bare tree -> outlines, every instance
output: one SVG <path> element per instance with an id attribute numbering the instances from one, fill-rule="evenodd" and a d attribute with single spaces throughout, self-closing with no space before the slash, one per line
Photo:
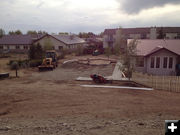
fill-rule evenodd
<path id="1" fill-rule="evenodd" d="M 109 47 L 105 49 L 105 54 L 108 58 L 109 60 L 109 58 L 112 53 L 112 49 L 113 48 Z"/>
<path id="2" fill-rule="evenodd" d="M 46 39 L 44 42 L 44 48 L 45 52 L 47 50 L 53 50 L 54 48 L 54 47 L 50 39 Z"/>
<path id="3" fill-rule="evenodd" d="M 114 50 L 113 51 L 115 55 L 119 55 L 123 53 L 124 53 L 125 50 L 124 50 L 126 47 L 126 40 L 124 35 L 123 34 L 122 28 L 120 28 L 122 27 L 118 28 L 117 32 L 116 30 L 115 43 Z"/>
<path id="4" fill-rule="evenodd" d="M 2 29 L 0 29 L 0 38 L 4 36 L 5 35 L 5 31 Z"/>
<path id="5" fill-rule="evenodd" d="M 133 57 L 136 55 L 137 51 L 137 45 L 138 41 L 135 39 L 132 40 L 128 43 L 124 54 L 122 56 L 121 54 L 121 59 L 123 63 L 122 62 L 123 66 L 122 69 L 126 74 L 129 79 L 130 79 L 131 76 L 134 69 L 133 61 Z"/>

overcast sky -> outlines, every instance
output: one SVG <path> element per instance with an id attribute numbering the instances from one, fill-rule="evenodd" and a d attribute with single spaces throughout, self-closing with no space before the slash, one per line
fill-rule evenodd
<path id="1" fill-rule="evenodd" d="M 128 27 L 135 27 L 158 26 L 180 26 L 180 0 L 0 0 L 0 27 L 7 31 L 11 30 L 15 30 L 19 29 L 25 33 L 28 30 L 44 30 L 50 33 L 67 32 L 77 33 L 82 32 L 89 32 L 89 31 L 97 33 L 103 32 L 105 28 Z"/>

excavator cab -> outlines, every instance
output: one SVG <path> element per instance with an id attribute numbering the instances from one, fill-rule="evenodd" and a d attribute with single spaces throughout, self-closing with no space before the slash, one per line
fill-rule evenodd
<path id="1" fill-rule="evenodd" d="M 46 58 L 44 59 L 43 60 L 42 64 L 38 67 L 39 69 L 39 71 L 48 70 L 52 70 L 58 66 L 57 57 L 56 51 L 52 50 L 48 50 L 50 51 L 46 51 Z"/>

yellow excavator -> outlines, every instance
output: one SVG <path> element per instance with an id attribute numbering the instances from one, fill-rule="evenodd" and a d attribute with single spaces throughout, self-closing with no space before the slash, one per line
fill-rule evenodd
<path id="1" fill-rule="evenodd" d="M 46 58 L 42 60 L 44 61 L 42 63 L 39 67 L 38 65 L 39 71 L 49 70 L 52 70 L 56 68 L 58 66 L 57 55 L 56 51 L 54 50 L 48 50 L 50 51 L 46 51 Z"/>

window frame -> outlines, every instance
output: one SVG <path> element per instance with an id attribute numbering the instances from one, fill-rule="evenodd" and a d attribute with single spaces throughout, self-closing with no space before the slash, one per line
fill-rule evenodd
<path id="1" fill-rule="evenodd" d="M 156 63 L 155 61 L 156 65 L 155 67 L 159 69 L 161 66 L 161 58 L 160 57 L 156 57 Z"/>
<path id="2" fill-rule="evenodd" d="M 20 45 L 16 45 L 15 49 L 16 47 L 16 49 L 20 49 Z"/>
<path id="3" fill-rule="evenodd" d="M 63 50 L 63 46 L 58 46 L 58 50 L 62 51 Z"/>
<path id="4" fill-rule="evenodd" d="M 24 50 L 28 50 L 29 48 L 29 47 L 25 45 L 23 46 Z"/>
<path id="5" fill-rule="evenodd" d="M 155 67 L 155 57 L 150 57 L 150 68 L 154 69 Z"/>
<path id="6" fill-rule="evenodd" d="M 166 69 L 168 68 L 168 57 L 164 57 L 163 60 L 163 68 Z M 165 60 L 166 60 L 166 61 L 165 62 Z"/>
<path id="7" fill-rule="evenodd" d="M 173 67 L 174 60 L 173 57 L 169 57 L 169 61 L 168 68 L 170 69 L 174 68 Z M 171 60 L 173 61 L 170 61 Z"/>

